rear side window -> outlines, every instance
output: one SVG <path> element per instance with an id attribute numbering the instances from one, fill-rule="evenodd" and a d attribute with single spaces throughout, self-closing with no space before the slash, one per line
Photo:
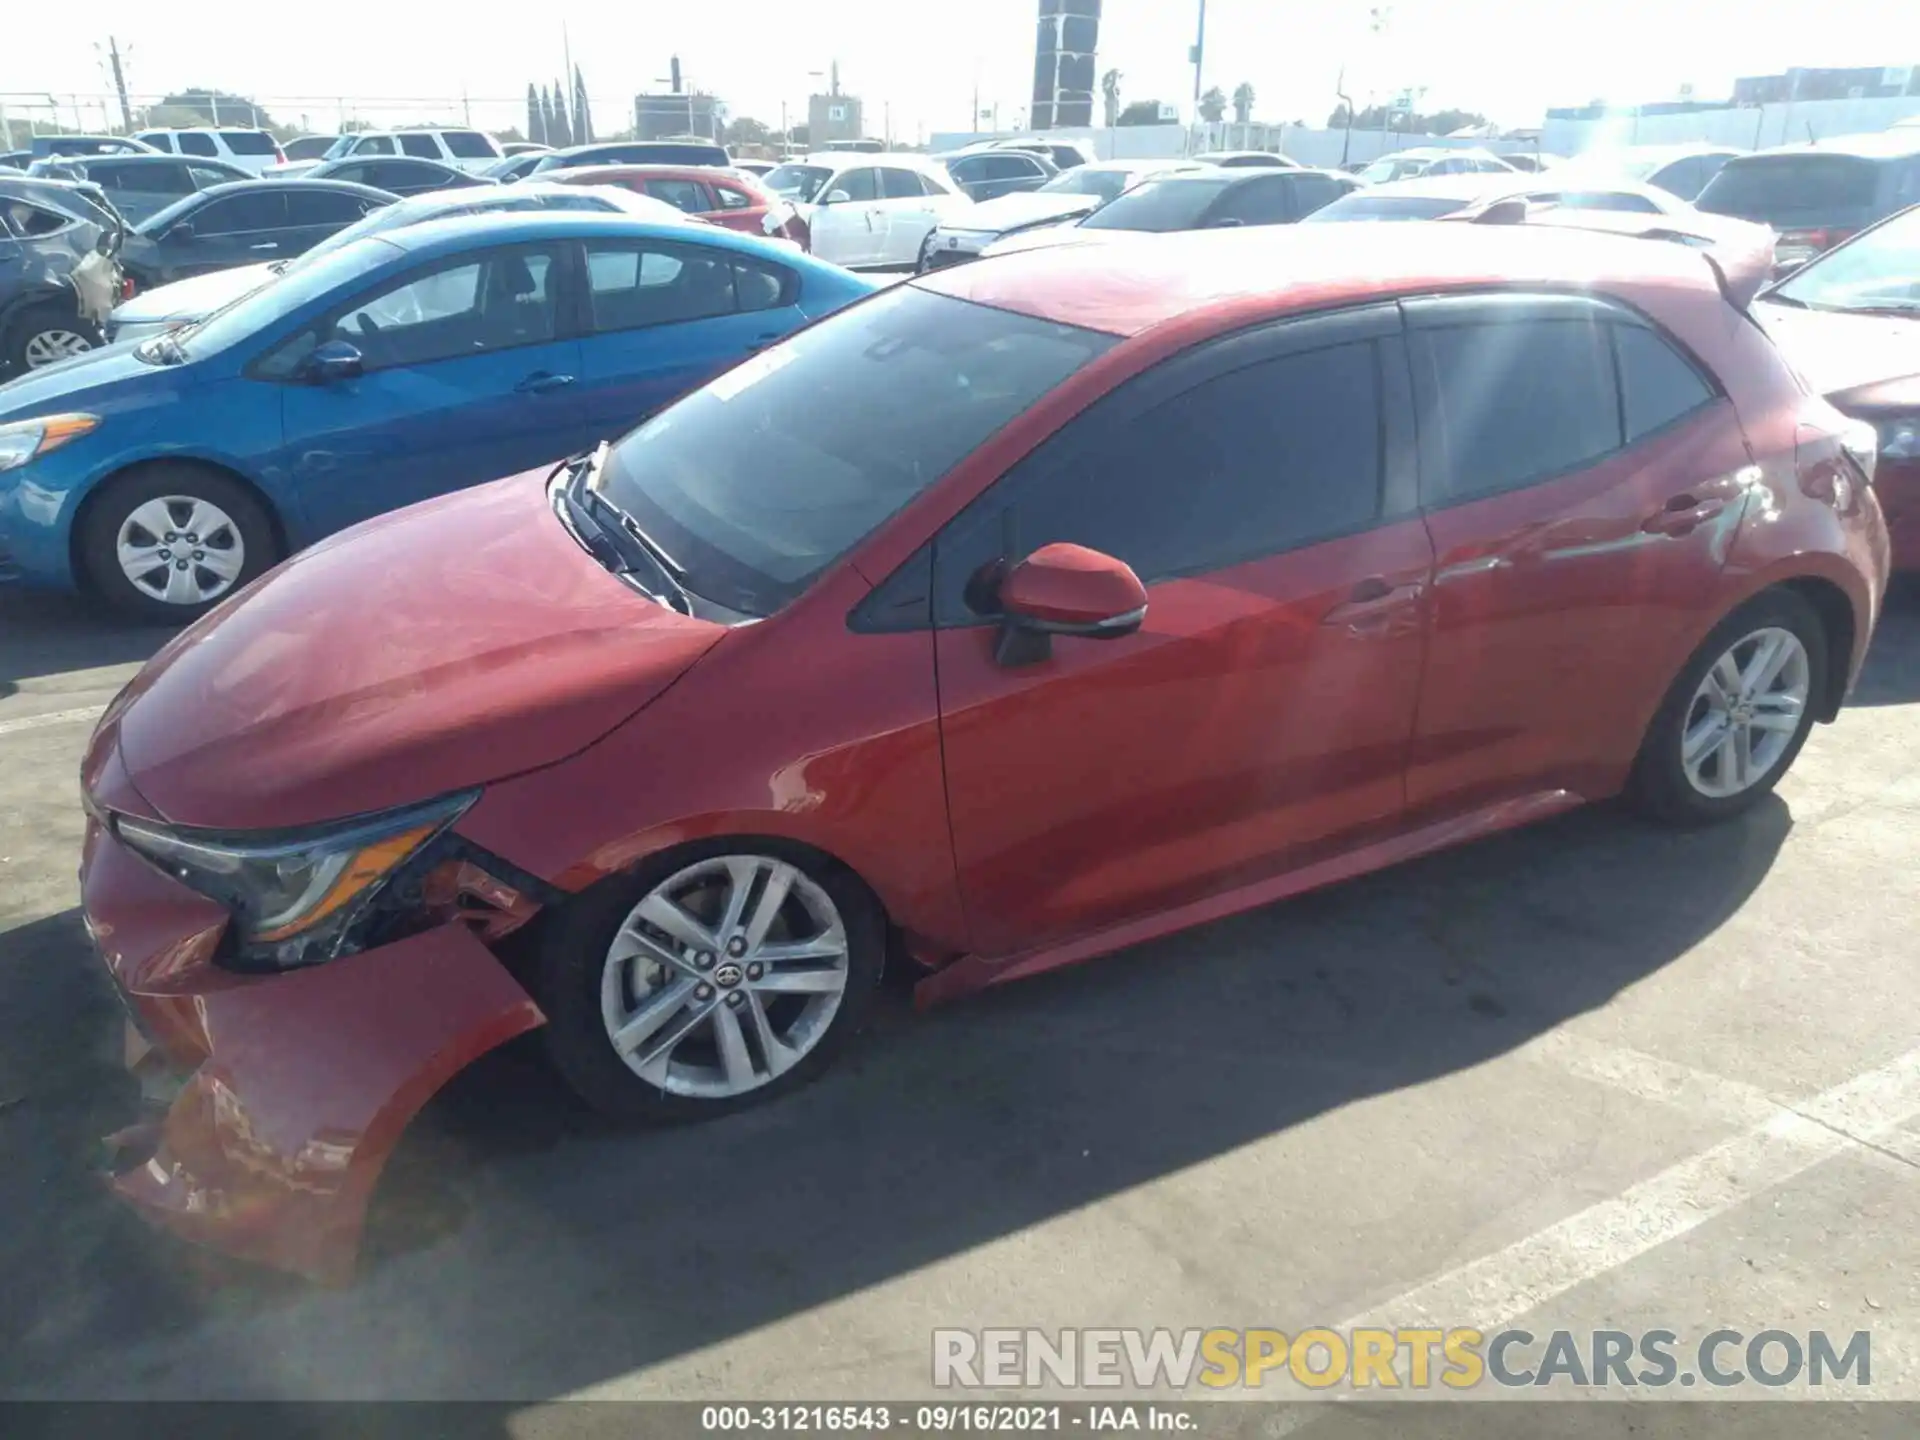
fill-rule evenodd
<path id="1" fill-rule="evenodd" d="M 1288 181 L 1281 176 L 1264 176 L 1236 185 L 1219 200 L 1209 218 L 1212 224 L 1224 220 L 1237 220 L 1246 225 L 1282 223 L 1294 218 Z"/>
<path id="2" fill-rule="evenodd" d="M 754 198 L 745 191 L 716 183 L 711 188 L 718 201 L 719 208 L 723 210 L 743 210 L 751 208 L 756 203 Z"/>
<path id="3" fill-rule="evenodd" d="M 219 153 L 219 149 L 212 136 L 202 133 L 187 132 L 176 135 L 179 153 L 203 157 L 216 157 Z"/>
<path id="4" fill-rule="evenodd" d="M 729 256 L 718 252 L 639 241 L 588 241 L 585 248 L 592 324 L 597 334 L 705 319 L 733 313 L 738 309 L 733 268 Z"/>
<path id="5" fill-rule="evenodd" d="M 195 233 L 202 236 L 233 234 L 278 229 L 287 225 L 288 198 L 284 191 L 273 190 L 255 194 L 235 193 L 213 201 L 198 211 L 192 218 Z"/>
<path id="6" fill-rule="evenodd" d="M 1501 320 L 1413 330 L 1408 336 L 1422 395 L 1421 436 L 1429 458 L 1423 469 L 1423 497 L 1428 504 L 1445 504 L 1518 489 L 1592 463 L 1620 446 L 1620 411 L 1606 325 L 1592 317 Z"/>
<path id="7" fill-rule="evenodd" d="M 875 200 L 881 198 L 878 172 L 870 167 L 843 172 L 832 184 L 834 192 L 844 193 L 847 200 L 858 202 Z"/>
<path id="8" fill-rule="evenodd" d="M 389 155 L 394 153 L 392 138 L 385 136 L 371 136 L 362 138 L 356 142 L 351 153 L 355 155 Z"/>
<path id="9" fill-rule="evenodd" d="M 1086 545 L 1123 559 L 1146 581 L 1209 571 L 1362 529 L 1379 519 L 1383 470 L 1378 369 L 1374 342 L 1364 341 L 1259 362 L 1203 382 L 1119 426 L 1095 448 L 1089 463 L 1060 465 L 1011 493 L 1019 548 L 1025 552 L 1056 541 Z"/>
<path id="10" fill-rule="evenodd" d="M 1765 155 L 1735 160 L 1725 165 L 1698 196 L 1700 209 L 1762 222 L 1805 212 L 1845 211 L 1870 207 L 1874 203 L 1880 169 L 1874 162 L 1860 157 L 1834 154 Z"/>
<path id="11" fill-rule="evenodd" d="M 885 198 L 920 198 L 925 194 L 918 173 L 908 170 L 891 168 L 878 171 L 882 184 L 882 192 Z"/>
<path id="12" fill-rule="evenodd" d="M 438 160 L 441 153 L 435 139 L 429 134 L 415 132 L 403 134 L 398 137 L 403 152 L 409 156 L 430 160 Z"/>
<path id="13" fill-rule="evenodd" d="M 497 153 L 487 136 L 471 131 L 447 131 L 441 134 L 449 152 L 455 157 L 465 159 L 493 158 Z"/>
<path id="14" fill-rule="evenodd" d="M 9 228 L 17 235 L 28 238 L 52 234 L 76 223 L 71 217 L 20 201 L 6 200 L 0 202 L 4 209 Z"/>
<path id="15" fill-rule="evenodd" d="M 171 132 L 147 132 L 134 137 L 138 140 L 163 153 L 175 153 L 174 137 Z"/>
<path id="16" fill-rule="evenodd" d="M 88 178 L 98 184 L 111 195 L 118 193 L 181 195 L 192 194 L 196 188 L 185 164 L 180 162 L 149 164 L 119 164 L 95 161 L 88 166 Z M 223 182 L 230 177 L 221 176 Z"/>
<path id="17" fill-rule="evenodd" d="M 714 208 L 704 185 L 682 179 L 661 178 L 644 181 L 644 190 L 647 195 L 671 205 L 684 212 L 694 214 L 704 213 Z"/>
<path id="18" fill-rule="evenodd" d="M 290 189 L 283 192 L 288 209 L 287 223 L 294 226 L 345 225 L 356 221 L 364 213 L 365 203 L 361 198 L 346 193 L 315 189 Z"/>
<path id="19" fill-rule="evenodd" d="M 1350 183 L 1336 180 L 1329 176 L 1318 174 L 1301 174 L 1288 177 L 1287 182 L 1292 188 L 1297 213 L 1302 216 L 1307 215 L 1349 192 L 1354 186 Z"/>
<path id="20" fill-rule="evenodd" d="M 1629 443 L 1670 424 L 1715 399 L 1714 391 L 1691 364 L 1656 333 L 1636 324 L 1611 324 L 1626 437 Z"/>
<path id="21" fill-rule="evenodd" d="M 250 156 L 263 156 L 275 154 L 275 144 L 271 137 L 261 131 L 247 130 L 224 130 L 218 133 L 232 154 Z"/>

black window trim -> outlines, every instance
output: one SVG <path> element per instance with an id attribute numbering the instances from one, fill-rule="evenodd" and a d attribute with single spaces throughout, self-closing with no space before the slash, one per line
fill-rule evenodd
<path id="1" fill-rule="evenodd" d="M 1451 472 L 1451 460 L 1440 437 L 1421 432 L 1417 437 L 1419 510 L 1429 514 L 1501 496 L 1529 491 L 1616 460 L 1727 399 L 1726 391 L 1715 375 L 1684 342 L 1644 312 L 1622 300 L 1590 292 L 1537 286 L 1499 287 L 1398 297 L 1409 340 L 1413 332 L 1502 323 L 1523 323 L 1528 319 L 1588 317 L 1605 326 L 1608 369 L 1613 381 L 1616 432 L 1620 442 L 1604 453 L 1512 484 L 1488 486 L 1466 493 L 1438 495 L 1442 479 Z M 1708 391 L 1708 399 L 1635 438 L 1627 438 L 1624 389 L 1616 334 L 1622 325 L 1645 329 L 1669 347 L 1694 373 Z M 1423 362 L 1419 349 L 1410 343 L 1404 349 L 1412 377 L 1415 425 L 1419 415 L 1438 402 L 1438 379 Z"/>
<path id="2" fill-rule="evenodd" d="M 515 343 L 472 353 L 491 355 L 581 338 L 573 321 L 574 301 L 569 297 L 582 288 L 584 260 L 577 241 L 548 240 L 517 242 L 436 256 L 404 271 L 392 273 L 356 290 L 351 297 L 325 310 L 308 323 L 283 332 L 250 357 L 242 369 L 243 378 L 271 384 L 302 385 L 310 383 L 298 373 L 280 375 L 265 373 L 261 368 L 268 359 L 309 331 L 317 331 L 332 325 L 373 296 L 407 285 L 441 268 L 451 268 L 515 251 L 551 254 L 558 291 L 554 335 Z M 412 362 L 414 366 L 439 364 L 472 357 L 462 355 L 421 362 Z M 366 369 L 368 375 L 409 366 L 388 366 Z"/>
<path id="3" fill-rule="evenodd" d="M 1260 363 L 1363 342 L 1373 346 L 1381 417 L 1379 509 L 1371 520 L 1340 531 L 1316 535 L 1276 549 L 1263 546 L 1225 558 L 1211 558 L 1205 565 L 1141 578 L 1147 586 L 1290 554 L 1406 521 L 1419 515 L 1414 400 L 1401 314 L 1394 300 L 1372 300 L 1356 306 L 1288 315 L 1204 340 L 1121 382 L 1039 441 L 946 521 L 848 613 L 847 626 L 856 633 L 892 633 L 977 628 L 1000 623 L 992 615 L 941 616 L 936 556 L 943 535 L 978 523 L 987 510 L 1006 508 L 1003 487 L 1024 482 L 1026 467 L 1038 460 L 1047 475 L 1075 462 L 1089 445 L 1098 444 L 1118 411 L 1122 420 L 1176 398 L 1208 382 Z"/>

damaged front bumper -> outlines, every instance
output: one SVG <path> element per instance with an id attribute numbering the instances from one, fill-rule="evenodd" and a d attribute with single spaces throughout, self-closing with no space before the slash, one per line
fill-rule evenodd
<path id="1" fill-rule="evenodd" d="M 122 1158 L 110 1180 L 115 1191 L 148 1218 L 192 1242 L 336 1284 L 352 1276 L 373 1186 L 410 1120 L 445 1083 L 479 1056 L 545 1021 L 536 1004 L 467 925 L 457 920 L 327 963 L 272 975 L 236 974 L 212 963 L 229 918 L 222 908 L 147 865 L 96 822 L 89 823 L 80 879 L 87 926 L 129 1013 L 128 1058 L 150 1092 L 157 1081 L 172 1099 L 158 1120 L 115 1137 Z M 158 1079 L 161 1066 L 183 1080 L 175 1087 Z"/>

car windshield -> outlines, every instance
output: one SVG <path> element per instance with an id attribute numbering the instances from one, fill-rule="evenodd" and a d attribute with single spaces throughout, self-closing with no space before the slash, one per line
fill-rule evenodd
<path id="1" fill-rule="evenodd" d="M 1455 197 L 1373 195 L 1363 191 L 1349 194 L 1303 217 L 1302 223 L 1361 221 L 1366 222 L 1391 222 L 1433 219 L 1456 212 L 1468 204 L 1467 200 Z"/>
<path id="2" fill-rule="evenodd" d="M 764 176 L 764 184 L 783 199 L 805 203 L 811 202 L 834 171 L 826 167 L 798 164 L 783 164 Z"/>
<path id="3" fill-rule="evenodd" d="M 1773 289 L 1768 295 L 1815 308 L 1845 310 L 1891 310 L 1920 313 L 1920 206 L 1916 206 L 1849 243 L 1808 264 Z"/>
<path id="4" fill-rule="evenodd" d="M 825 568 L 1061 381 L 1114 344 L 1113 336 L 965 302 L 904 284 L 848 309 L 747 361 L 644 423 L 611 447 L 598 488 L 672 558 L 688 590 L 745 614 L 767 616 L 799 595 Z"/>
<path id="5" fill-rule="evenodd" d="M 1222 175 L 1217 177 L 1150 179 L 1130 189 L 1084 220 L 1083 227 L 1152 232 L 1168 232 L 1194 228 L 1214 200 L 1228 187 L 1238 183 L 1234 176 Z"/>
<path id="6" fill-rule="evenodd" d="M 1082 166 L 1062 173 L 1052 178 L 1038 188 L 1039 193 L 1069 194 L 1093 196 L 1104 202 L 1111 201 L 1124 192 L 1139 175 L 1137 171 L 1102 169 Z"/>
<path id="7" fill-rule="evenodd" d="M 187 358 L 196 359 L 219 352 L 248 338 L 292 312 L 393 258 L 396 248 L 375 238 L 335 251 L 316 263 L 302 266 L 299 274 L 287 273 L 276 283 L 251 290 L 193 325 L 174 331 L 168 339 L 176 341 Z"/>

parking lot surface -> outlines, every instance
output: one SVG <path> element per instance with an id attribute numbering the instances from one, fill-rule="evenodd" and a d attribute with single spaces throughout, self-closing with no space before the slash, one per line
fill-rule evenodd
<path id="1" fill-rule="evenodd" d="M 76 912 L 77 765 L 93 716 L 165 635 L 116 627 L 67 602 L 0 591 L 0 1100 L 1 1394 L 38 1397 L 905 1398 L 928 1393 L 934 1327 L 1470 1325 L 1872 1333 L 1872 1398 L 1920 1396 L 1920 711 L 1920 592 L 1896 593 L 1853 709 L 1815 735 L 1777 797 L 1725 829 L 1666 834 L 1601 807 L 918 1016 L 893 992 L 866 1040 L 811 1090 L 717 1125 L 623 1132 L 584 1116 L 523 1045 L 490 1057 L 435 1101 L 405 1143 L 376 1203 L 372 1251 L 354 1287 L 327 1291 L 186 1250 L 119 1210 L 93 1178 L 97 1138 L 132 1118 L 135 1089 L 119 1068 L 119 1015 Z M 1780 1434 L 1830 1433 L 1789 1416 Z"/>

